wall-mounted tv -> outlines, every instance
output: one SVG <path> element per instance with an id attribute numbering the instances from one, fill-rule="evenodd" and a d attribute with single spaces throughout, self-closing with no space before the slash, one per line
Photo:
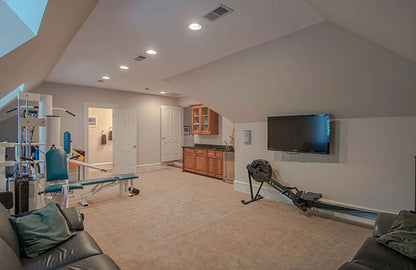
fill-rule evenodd
<path id="1" fill-rule="evenodd" d="M 330 114 L 317 114 L 315 115 L 276 116 L 267 117 L 268 150 L 294 152 L 330 154 Z"/>

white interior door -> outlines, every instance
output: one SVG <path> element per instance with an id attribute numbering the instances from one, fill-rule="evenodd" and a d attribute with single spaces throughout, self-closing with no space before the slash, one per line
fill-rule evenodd
<path id="1" fill-rule="evenodd" d="M 132 173 L 136 173 L 137 155 L 137 120 L 136 113 L 131 111 L 121 110 L 115 109 L 113 112 L 113 174 Z"/>
<path id="2" fill-rule="evenodd" d="M 161 105 L 161 150 L 162 162 L 166 162 L 181 159 L 181 137 L 182 131 L 181 122 L 181 108 L 179 107 Z"/>

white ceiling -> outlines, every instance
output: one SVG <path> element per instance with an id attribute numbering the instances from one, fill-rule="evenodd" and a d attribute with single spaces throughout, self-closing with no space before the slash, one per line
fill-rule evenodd
<path id="1" fill-rule="evenodd" d="M 303 0 L 259 0 L 255 1 L 227 0 L 220 2 L 213 0 L 119 0 L 101 0 L 70 44 L 47 79 L 47 81 L 99 87 L 139 92 L 146 92 L 145 88 L 150 88 L 150 92 L 157 94 L 162 91 L 175 92 L 163 79 L 232 54 L 261 43 L 299 30 L 323 21 L 322 17 Z M 232 13 L 214 22 L 201 18 L 222 3 L 233 9 Z M 191 31 L 186 27 L 193 22 L 198 22 L 203 25 L 201 31 Z M 151 56 L 144 54 L 149 47 L 157 50 L 159 54 Z M 105 74 L 112 78 L 104 83 L 95 82 Z M 141 62 L 132 60 L 139 55 L 146 55 L 147 59 Z M 127 65 L 131 68 L 127 71 L 118 69 L 120 65 Z"/>

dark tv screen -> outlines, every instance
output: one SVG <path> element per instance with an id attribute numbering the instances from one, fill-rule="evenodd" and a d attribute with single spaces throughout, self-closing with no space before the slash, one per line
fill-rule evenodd
<path id="1" fill-rule="evenodd" d="M 295 152 L 316 153 L 329 154 L 330 138 L 330 118 L 329 114 L 318 114 L 314 115 L 281 116 L 267 117 L 268 146 L 268 150 L 279 151 Z"/>

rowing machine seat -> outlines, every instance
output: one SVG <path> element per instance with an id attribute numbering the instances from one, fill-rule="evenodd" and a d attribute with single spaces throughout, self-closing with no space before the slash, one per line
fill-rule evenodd
<path id="1" fill-rule="evenodd" d="M 303 193 L 300 197 L 300 199 L 307 201 L 317 201 L 322 198 L 322 194 L 310 192 L 305 192 L 307 193 Z"/>

